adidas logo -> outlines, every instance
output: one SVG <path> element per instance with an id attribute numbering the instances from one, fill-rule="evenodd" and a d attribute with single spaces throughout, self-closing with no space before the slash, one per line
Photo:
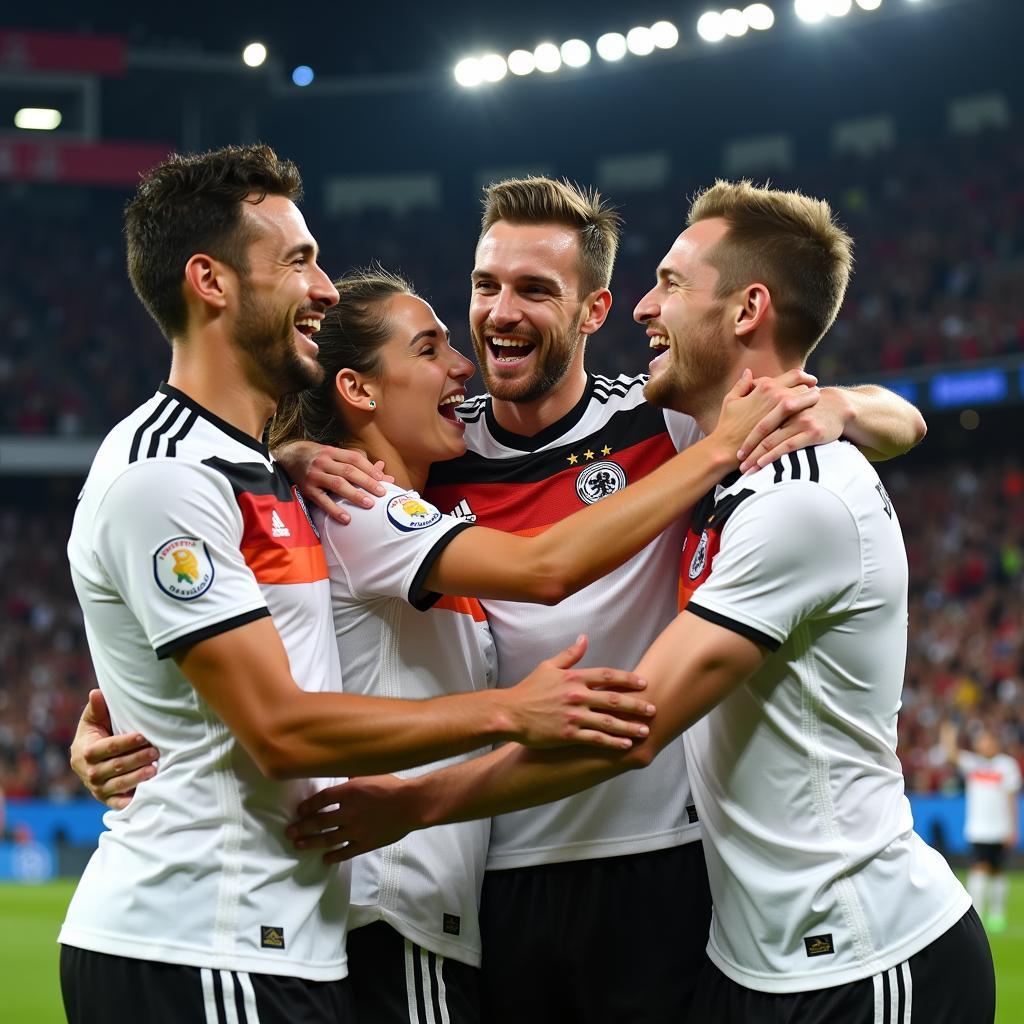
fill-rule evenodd
<path id="1" fill-rule="evenodd" d="M 476 522 L 477 518 L 476 514 L 472 511 L 466 499 L 462 499 L 450 513 L 453 517 L 462 519 L 468 522 Z"/>
<path id="2" fill-rule="evenodd" d="M 285 524 L 275 508 L 272 512 L 272 537 L 290 537 L 291 535 L 289 528 Z"/>

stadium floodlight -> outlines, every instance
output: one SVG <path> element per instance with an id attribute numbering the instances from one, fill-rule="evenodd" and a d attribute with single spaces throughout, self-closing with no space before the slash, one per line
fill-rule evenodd
<path id="1" fill-rule="evenodd" d="M 753 3 L 744 8 L 742 13 L 749 27 L 757 31 L 764 31 L 770 29 L 774 24 L 775 18 L 774 13 L 768 5 L 763 3 Z"/>
<path id="2" fill-rule="evenodd" d="M 646 56 L 653 52 L 655 46 L 653 34 L 650 28 L 639 26 L 631 29 L 626 36 L 627 49 L 636 56 Z"/>
<path id="3" fill-rule="evenodd" d="M 533 53 L 522 49 L 518 49 L 511 52 L 507 59 L 507 65 L 510 72 L 518 76 L 524 76 L 533 72 L 536 68 L 536 64 Z"/>
<path id="4" fill-rule="evenodd" d="M 563 63 L 569 67 L 576 68 L 585 66 L 591 60 L 591 48 L 586 42 L 575 37 L 563 43 L 560 49 L 560 55 Z"/>
<path id="5" fill-rule="evenodd" d="M 507 65 L 505 59 L 497 54 L 492 53 L 484 56 L 479 59 L 479 68 L 482 79 L 487 82 L 492 83 L 498 82 L 504 78 L 507 72 Z"/>
<path id="6" fill-rule="evenodd" d="M 254 42 L 245 46 L 242 55 L 243 61 L 247 66 L 255 68 L 261 66 L 266 60 L 268 53 L 266 46 L 259 42 Z"/>
<path id="7" fill-rule="evenodd" d="M 561 66 L 562 61 L 559 47 L 552 43 L 548 42 L 537 45 L 533 53 L 537 70 L 546 73 L 556 72 Z"/>
<path id="8" fill-rule="evenodd" d="M 679 34 L 678 30 L 674 24 L 665 20 L 657 22 L 651 26 L 651 31 L 654 43 L 657 48 L 666 49 L 672 49 L 678 42 L 679 38 Z"/>
<path id="9" fill-rule="evenodd" d="M 743 36 L 748 31 L 748 24 L 746 19 L 741 10 L 734 8 L 730 8 L 722 11 L 722 25 L 727 35 L 737 38 Z"/>
<path id="10" fill-rule="evenodd" d="M 708 11 L 699 18 L 697 24 L 697 31 L 701 38 L 710 43 L 717 43 L 725 38 L 726 33 L 721 13 L 716 11 Z"/>
<path id="11" fill-rule="evenodd" d="M 621 60 L 626 54 L 628 50 L 626 37 L 620 33 L 605 33 L 598 38 L 596 45 L 597 52 L 603 60 L 611 62 Z"/>
<path id="12" fill-rule="evenodd" d="M 292 80 L 295 85 L 301 87 L 305 87 L 311 84 L 314 79 L 314 72 L 312 68 L 306 65 L 296 66 L 292 73 Z"/>
<path id="13" fill-rule="evenodd" d="M 14 123 L 17 128 L 25 130 L 49 131 L 57 129 L 62 121 L 62 116 L 59 110 L 51 108 L 38 108 L 26 107 L 18 110 L 14 117 Z"/>
<path id="14" fill-rule="evenodd" d="M 461 60 L 454 67 L 454 77 L 459 85 L 469 88 L 480 85 L 483 80 L 482 71 L 480 67 L 480 61 L 474 57 L 469 57 Z"/>
<path id="15" fill-rule="evenodd" d="M 882 0 L 856 0 L 857 6 L 866 11 L 873 11 L 878 9 L 881 5 Z"/>
<path id="16" fill-rule="evenodd" d="M 799 19 L 809 24 L 816 24 L 822 22 L 827 16 L 824 0 L 795 0 L 794 9 L 796 14 Z"/>
<path id="17" fill-rule="evenodd" d="M 826 0 L 825 4 L 826 12 L 833 17 L 843 17 L 850 13 L 852 6 L 852 0 Z"/>

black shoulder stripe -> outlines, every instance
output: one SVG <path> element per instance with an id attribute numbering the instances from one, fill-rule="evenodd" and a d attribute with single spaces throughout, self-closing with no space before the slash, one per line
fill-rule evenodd
<path id="1" fill-rule="evenodd" d="M 459 419 L 467 423 L 477 423 L 485 413 L 486 404 L 482 402 L 467 409 L 461 406 L 457 414 Z"/>
<path id="2" fill-rule="evenodd" d="M 148 448 L 146 454 L 146 458 L 153 458 L 157 456 L 160 442 L 171 428 L 175 425 L 185 411 L 184 406 L 176 405 L 163 420 L 151 433 Z"/>
<path id="3" fill-rule="evenodd" d="M 702 520 L 695 513 L 693 520 L 695 529 L 714 529 L 719 531 L 724 528 L 725 523 L 742 502 L 755 493 L 752 489 L 746 488 L 736 493 L 726 496 L 709 508 L 698 505 L 698 509 L 705 514 Z"/>
<path id="4" fill-rule="evenodd" d="M 797 480 L 801 478 L 801 473 L 800 464 L 797 452 L 790 452 L 788 456 L 790 463 L 792 480 Z"/>
<path id="5" fill-rule="evenodd" d="M 172 436 L 168 443 L 167 452 L 167 457 L 175 457 L 177 444 L 185 438 L 196 422 L 198 418 L 198 413 L 194 410 L 190 412 L 181 428 L 176 434 Z"/>
<path id="6" fill-rule="evenodd" d="M 774 478 L 773 483 L 779 483 L 782 479 L 784 470 L 781 458 L 775 460 L 772 464 L 774 471 Z"/>
<path id="7" fill-rule="evenodd" d="M 174 399 L 169 396 L 165 396 L 158 406 L 140 426 L 134 434 L 129 456 L 129 464 L 138 460 L 143 437 L 146 431 L 157 421 Z"/>
<path id="8" fill-rule="evenodd" d="M 815 446 L 811 446 L 805 450 L 810 472 L 810 480 L 814 482 L 819 482 L 819 471 L 818 462 L 816 456 Z"/>

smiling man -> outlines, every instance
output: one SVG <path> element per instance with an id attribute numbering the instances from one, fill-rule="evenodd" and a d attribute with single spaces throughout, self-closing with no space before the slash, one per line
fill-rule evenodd
<path id="1" fill-rule="evenodd" d="M 314 798 L 303 813 L 337 802 L 341 808 L 301 825 L 321 846 L 348 840 L 336 860 L 395 839 L 404 829 L 515 811 L 539 800 L 560 801 L 633 768 L 654 771 L 682 736 L 707 857 L 714 911 L 705 960 L 687 1016 L 641 1017 L 610 1006 L 589 1020 L 673 1020 L 720 1024 L 987 1024 L 994 1017 L 994 976 L 988 943 L 968 896 L 943 859 L 916 835 L 895 750 L 907 631 L 907 564 L 899 523 L 879 478 L 852 444 L 836 441 L 785 455 L 752 474 L 727 476 L 695 509 L 682 560 L 689 602 L 640 657 L 637 667 L 659 709 L 648 741 L 625 756 L 534 753 L 512 746 L 449 770 L 411 780 L 363 779 Z M 771 375 L 800 366 L 833 322 L 845 292 L 852 261 L 852 241 L 834 222 L 828 204 L 795 194 L 721 181 L 693 201 L 687 224 L 659 266 L 656 284 L 634 310 L 660 353 L 652 362 L 647 397 L 692 415 L 703 432 L 714 428 L 720 396 L 740 366 Z M 673 889 L 623 885 L 628 906 L 611 934 L 586 935 L 587 942 L 617 944 L 619 931 L 641 950 L 636 970 L 590 973 L 596 1001 L 615 991 L 620 976 L 645 1006 L 661 963 L 687 971 L 687 937 L 655 933 L 647 923 Z M 592 899 L 613 905 L 621 893 L 611 887 Z M 505 905 L 510 929 L 523 921 L 517 907 Z M 573 906 L 561 911 L 586 919 L 593 909 Z M 568 952 L 589 966 L 583 942 Z M 526 1019 L 550 1019 L 543 1004 Z M 637 808 L 652 817 L 659 806 Z"/>

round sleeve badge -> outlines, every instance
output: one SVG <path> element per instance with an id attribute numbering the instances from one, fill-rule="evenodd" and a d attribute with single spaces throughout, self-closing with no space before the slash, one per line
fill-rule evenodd
<path id="1" fill-rule="evenodd" d="M 390 499 L 387 506 L 387 517 L 392 526 L 401 532 L 410 532 L 430 527 L 441 520 L 441 514 L 438 509 L 422 500 L 415 492 L 401 494 Z"/>
<path id="2" fill-rule="evenodd" d="M 159 588 L 170 597 L 185 601 L 200 597 L 211 587 L 214 577 L 214 566 L 206 544 L 197 538 L 186 536 L 179 536 L 168 540 L 161 544 L 153 556 L 154 577 Z"/>

